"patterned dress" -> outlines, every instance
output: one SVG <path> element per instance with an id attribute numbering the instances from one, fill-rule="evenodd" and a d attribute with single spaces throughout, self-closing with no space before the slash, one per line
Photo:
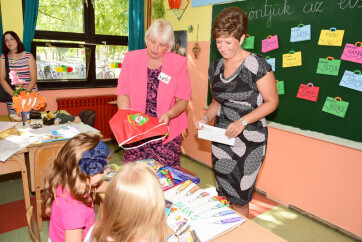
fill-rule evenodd
<path id="1" fill-rule="evenodd" d="M 267 137 L 268 133 L 265 118 L 256 122 L 249 124 L 236 139 L 234 146 L 212 142 L 212 158 L 218 194 L 226 197 L 229 202 L 242 206 L 247 204 L 252 200 L 252 196 L 257 176 L 264 160 L 267 142 Z M 239 119 L 252 111 L 263 103 L 263 98 L 257 87 L 256 82 L 271 71 L 271 67 L 262 56 L 253 53 L 247 57 L 230 77 L 224 79 L 224 60 L 220 59 L 212 63 L 209 68 L 209 76 L 212 87 L 211 90 L 214 98 L 221 104 L 215 120 L 215 126 L 226 129 L 229 124 Z"/>
<path id="2" fill-rule="evenodd" d="M 157 141 L 146 144 L 138 148 L 133 149 L 125 151 L 123 163 L 133 162 L 137 160 L 150 159 L 154 159 L 164 165 L 172 167 L 177 169 L 181 169 L 180 160 L 179 156 L 182 137 L 182 133 L 180 135 L 165 144 L 161 141 Z M 157 97 L 159 82 L 158 77 L 161 71 L 161 67 L 158 69 L 148 69 L 147 86 L 146 108 L 145 112 L 146 114 L 157 118 Z"/>
<path id="3" fill-rule="evenodd" d="M 8 56 L 9 64 L 9 70 L 12 71 L 16 71 L 18 75 L 19 78 L 25 80 L 25 85 L 24 83 L 22 87 L 26 89 L 30 81 L 29 61 L 31 54 L 32 53 L 26 52 L 25 53 L 24 57 L 23 57 L 19 59 L 13 59 Z M 16 112 L 12 105 L 14 103 L 10 102 L 7 102 L 7 106 L 9 114 L 11 114 L 16 113 Z M 37 92 L 38 90 L 37 85 L 36 85 L 32 88 Z M 0 56 L 5 60 L 5 56 L 4 55 Z M 15 87 L 18 88 L 17 84 Z"/>

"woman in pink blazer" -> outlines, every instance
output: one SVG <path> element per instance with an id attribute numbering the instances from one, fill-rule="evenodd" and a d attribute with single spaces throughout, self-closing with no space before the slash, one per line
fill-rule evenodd
<path id="1" fill-rule="evenodd" d="M 126 53 L 119 78 L 116 92 L 118 109 L 132 109 L 158 118 L 160 122 L 165 122 L 169 127 L 169 134 L 166 140 L 162 142 L 150 143 L 135 149 L 127 150 L 124 155 L 124 163 L 144 159 L 154 159 L 164 165 L 170 166 L 179 169 L 181 169 L 179 155 L 183 131 L 187 128 L 188 124 L 185 110 L 188 104 L 191 92 L 191 87 L 187 69 L 187 62 L 185 57 L 170 52 L 174 44 L 174 35 L 172 27 L 166 20 L 158 19 L 153 22 L 145 34 L 146 49 L 131 51 Z"/>

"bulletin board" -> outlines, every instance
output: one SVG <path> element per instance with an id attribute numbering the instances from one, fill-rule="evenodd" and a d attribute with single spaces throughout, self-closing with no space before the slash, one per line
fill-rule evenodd
<path id="1" fill-rule="evenodd" d="M 286 0 L 249 0 L 242 2 L 235 2 L 213 6 L 212 19 L 219 13 L 227 7 L 236 6 L 244 10 L 249 16 L 248 34 L 255 37 L 254 48 L 248 51 L 260 54 L 266 57 L 275 58 L 275 76 L 277 80 L 284 81 L 285 94 L 279 96 L 280 100 L 278 109 L 266 118 L 270 121 L 301 129 L 339 137 L 353 141 L 362 142 L 362 91 L 353 89 L 339 85 L 345 72 L 358 70 L 362 71 L 362 64 L 341 60 L 339 70 L 337 75 L 316 74 L 318 63 L 320 58 L 332 57 L 336 60 L 340 60 L 346 44 L 354 44 L 362 41 L 362 2 L 358 0 L 332 0 L 316 1 L 300 0 L 296 1 Z M 318 45 L 321 30 L 330 30 L 331 27 L 337 30 L 345 30 L 341 46 L 334 46 Z M 347 110 L 343 118 L 323 111 L 322 110 L 328 96 L 332 98 L 338 97 L 349 103 Z M 301 84 L 307 84 L 312 82 L 314 86 L 319 87 L 319 92 L 317 102 L 301 99 L 296 97 Z M 291 29 L 301 24 L 311 26 L 311 40 L 297 42 L 291 42 Z M 283 68 L 283 54 L 287 54 L 291 51 L 301 52 L 303 65 Z M 265 53 L 262 52 L 262 40 L 274 35 L 278 35 L 279 48 Z M 210 47 L 210 62 L 221 58 L 213 38 Z M 361 88 L 362 82 L 356 83 Z"/>

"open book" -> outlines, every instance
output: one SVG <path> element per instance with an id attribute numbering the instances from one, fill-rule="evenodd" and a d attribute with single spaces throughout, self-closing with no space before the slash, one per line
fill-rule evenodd
<path id="1" fill-rule="evenodd" d="M 206 192 L 195 184 L 188 180 L 164 192 L 165 199 L 173 203 L 167 218 L 167 224 L 174 230 L 180 226 L 180 224 L 187 222 L 197 235 L 202 242 L 210 241 L 240 226 L 245 220 L 244 218 L 239 215 L 234 211 Z"/>
<path id="2" fill-rule="evenodd" d="M 50 130 L 46 133 L 40 134 L 35 136 L 42 142 L 49 142 L 63 140 L 69 139 L 76 135 L 80 133 L 79 129 L 75 127 L 69 126 L 62 126 L 58 128 L 53 130 L 53 129 Z"/>

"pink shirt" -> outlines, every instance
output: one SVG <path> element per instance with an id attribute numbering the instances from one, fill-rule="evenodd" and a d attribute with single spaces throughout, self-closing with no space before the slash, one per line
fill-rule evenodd
<path id="1" fill-rule="evenodd" d="M 129 95 L 130 99 L 130 109 L 144 113 L 146 107 L 147 85 L 147 76 L 148 58 L 147 49 L 126 52 L 122 66 L 122 70 L 119 77 L 116 95 Z M 179 98 L 185 100 L 190 100 L 191 90 L 191 85 L 187 70 L 187 62 L 186 58 L 177 54 L 170 52 L 166 52 L 162 64 L 161 72 L 171 77 L 170 82 L 167 84 L 161 81 L 159 83 L 157 98 L 157 117 L 160 118 L 162 114 L 170 110 L 176 102 L 175 98 Z M 183 112 L 175 118 L 170 120 L 169 125 L 169 134 L 167 138 L 164 142 L 167 143 L 182 133 L 187 128 L 188 124 L 186 113 Z"/>
<path id="2" fill-rule="evenodd" d="M 95 222 L 95 214 L 93 206 L 90 208 L 85 205 L 77 200 L 73 199 L 70 194 L 66 189 L 62 190 L 61 186 L 58 186 L 57 191 L 57 195 L 52 205 L 49 229 L 49 235 L 50 239 L 54 242 L 58 242 L 64 241 L 65 237 L 65 230 L 70 230 L 82 228 L 83 230 L 83 239 L 85 238 L 87 233 L 92 226 Z"/>

